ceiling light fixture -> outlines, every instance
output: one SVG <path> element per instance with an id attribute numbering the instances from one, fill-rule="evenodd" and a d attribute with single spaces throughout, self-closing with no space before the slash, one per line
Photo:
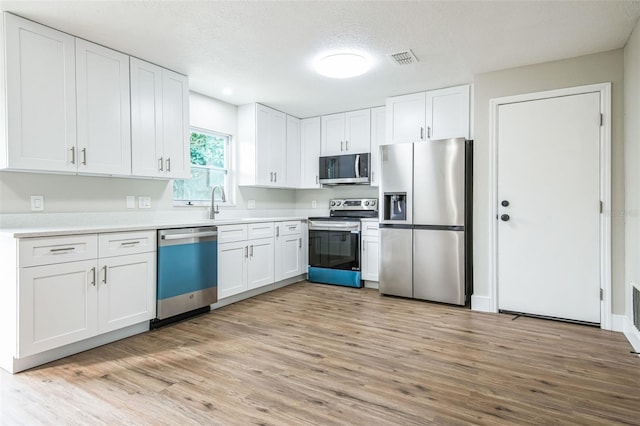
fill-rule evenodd
<path id="1" fill-rule="evenodd" d="M 370 59 L 361 54 L 353 53 L 335 53 L 323 57 L 316 62 L 315 68 L 318 73 L 324 76 L 332 78 L 348 78 L 361 75 L 368 71 L 371 67 L 371 63 Z"/>

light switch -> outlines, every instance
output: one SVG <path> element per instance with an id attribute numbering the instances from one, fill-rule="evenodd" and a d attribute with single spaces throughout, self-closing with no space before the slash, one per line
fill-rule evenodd
<path id="1" fill-rule="evenodd" d="M 142 209 L 146 209 L 151 208 L 151 197 L 145 196 L 142 196 L 138 197 L 138 207 Z"/>
<path id="2" fill-rule="evenodd" d="M 43 211 L 44 209 L 44 196 L 40 195 L 35 195 L 31 196 L 31 210 L 34 211 Z"/>

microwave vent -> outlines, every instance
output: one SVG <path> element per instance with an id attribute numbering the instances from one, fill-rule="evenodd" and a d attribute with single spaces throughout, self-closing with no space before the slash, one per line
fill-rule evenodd
<path id="1" fill-rule="evenodd" d="M 393 63 L 397 65 L 410 65 L 418 62 L 418 60 L 412 51 L 409 49 L 407 50 L 390 54 L 388 56 Z"/>

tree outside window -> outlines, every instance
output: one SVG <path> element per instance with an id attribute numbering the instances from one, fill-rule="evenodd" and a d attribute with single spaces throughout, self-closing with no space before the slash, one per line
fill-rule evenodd
<path id="1" fill-rule="evenodd" d="M 229 195 L 229 150 L 230 136 L 201 129 L 192 129 L 190 140 L 191 179 L 183 180 L 174 180 L 173 189 L 173 200 L 190 204 L 210 201 L 211 191 L 214 186 L 220 185 L 225 189 L 225 193 Z M 216 191 L 216 201 L 220 198 L 220 192 Z"/>

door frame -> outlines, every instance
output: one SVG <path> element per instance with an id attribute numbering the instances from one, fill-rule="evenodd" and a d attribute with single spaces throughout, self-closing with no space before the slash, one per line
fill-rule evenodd
<path id="1" fill-rule="evenodd" d="M 600 215 L 600 287 L 603 294 L 600 311 L 600 328 L 607 330 L 612 330 L 611 258 L 611 130 L 611 82 L 596 84 L 503 97 L 490 100 L 490 129 L 489 164 L 491 176 L 491 183 L 489 191 L 489 198 L 491 205 L 489 220 L 490 237 L 489 282 L 489 311 L 498 313 L 498 225 L 497 221 L 498 213 L 498 124 L 499 106 L 507 104 L 598 92 L 600 96 L 600 110 L 603 118 L 600 130 L 600 198 L 603 203 L 602 213 Z"/>

